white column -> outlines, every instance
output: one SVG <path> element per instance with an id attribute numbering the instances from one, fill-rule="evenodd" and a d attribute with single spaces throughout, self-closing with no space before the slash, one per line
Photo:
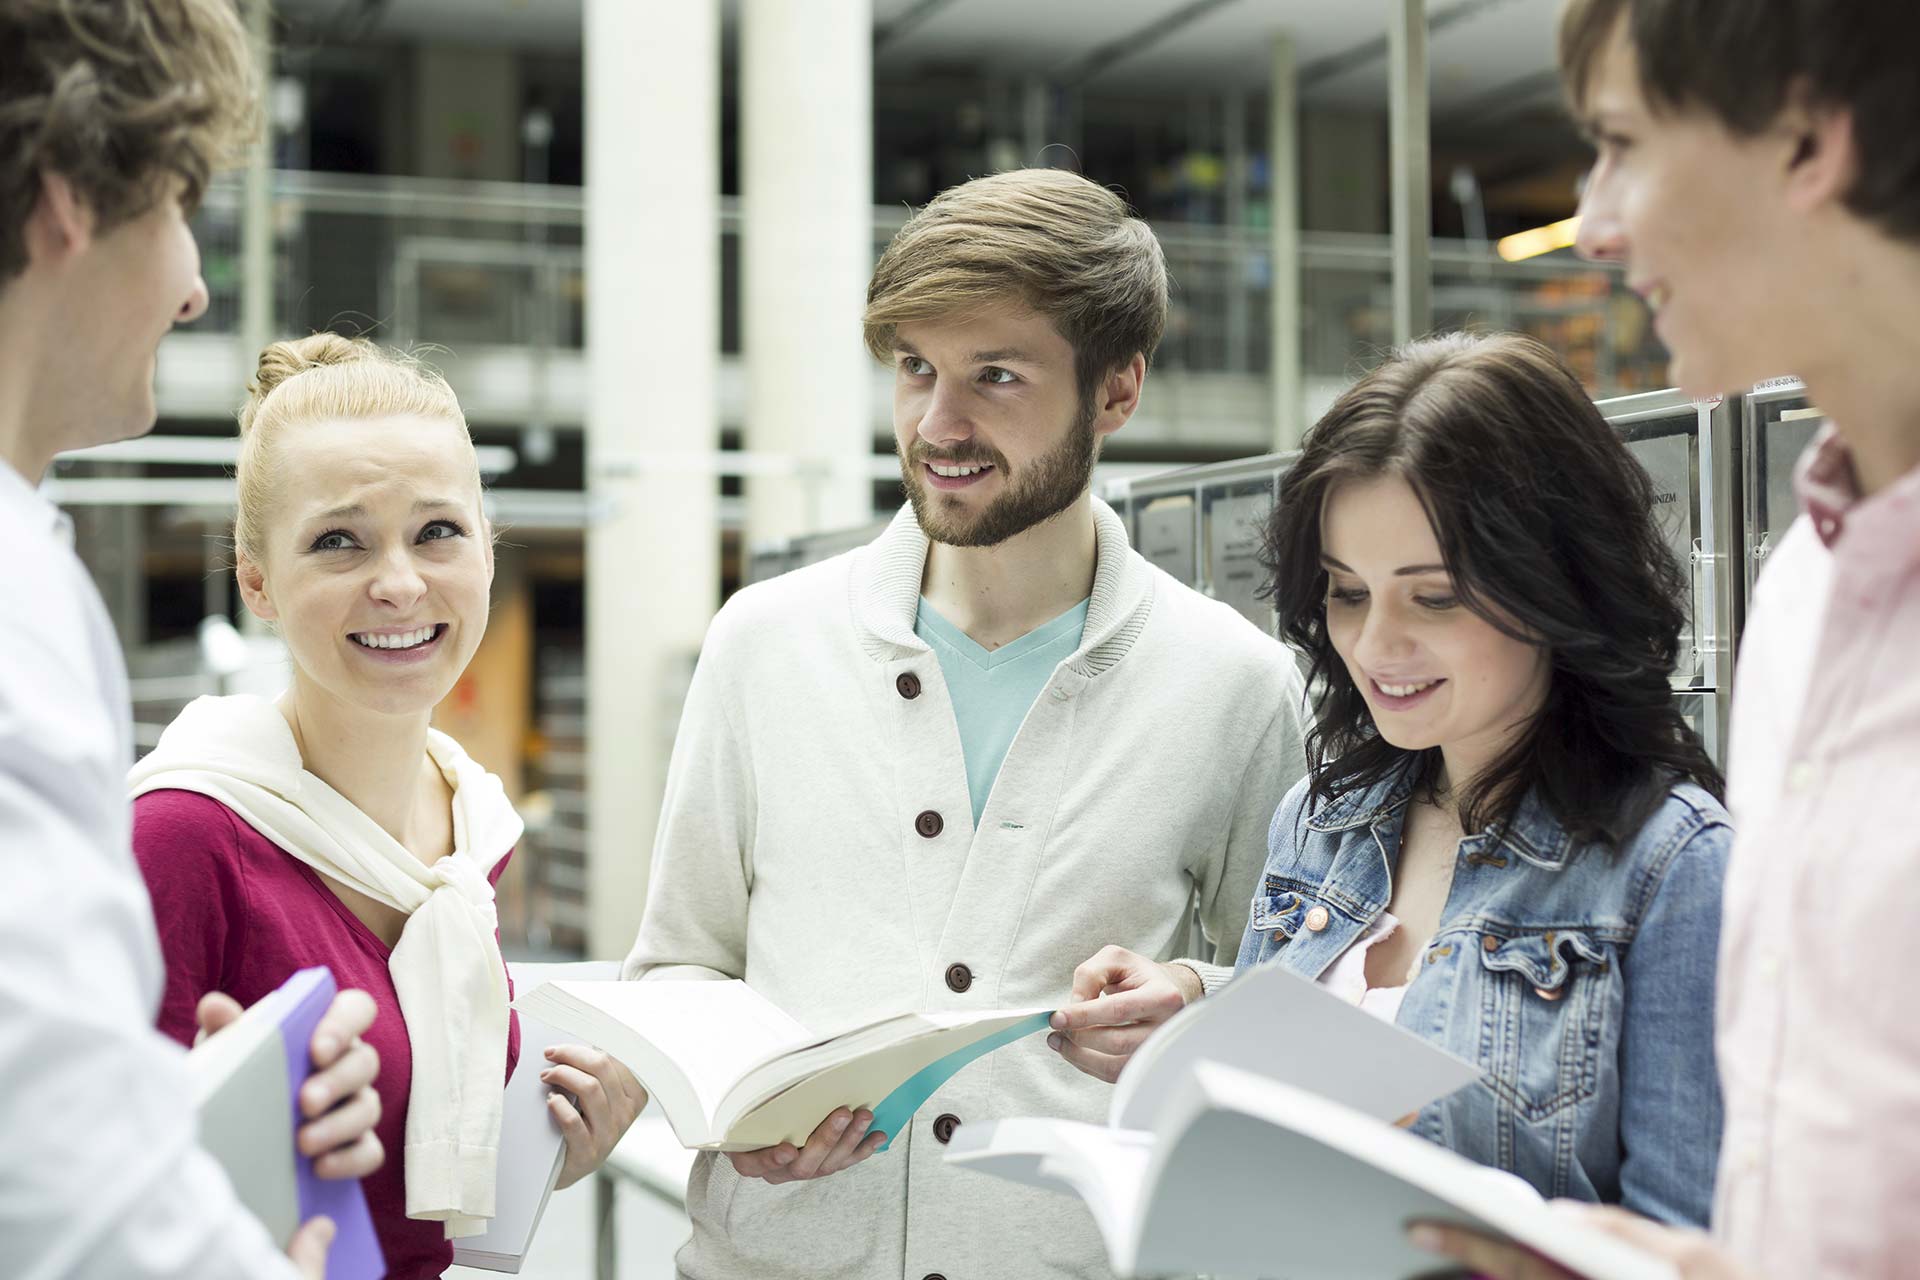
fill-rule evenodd
<path id="1" fill-rule="evenodd" d="M 242 348 L 240 365 L 250 378 L 261 349 L 274 338 L 274 253 L 271 202 L 271 148 L 274 129 L 270 111 L 263 113 L 258 134 L 248 149 L 243 181 L 239 337 Z M 269 0 L 251 0 L 246 11 L 249 42 L 257 82 L 268 101 L 272 84 L 271 15 Z"/>
<path id="2" fill-rule="evenodd" d="M 275 127 L 271 105 L 262 112 L 258 133 L 247 150 L 243 179 L 240 230 L 239 314 L 236 340 L 240 347 L 238 366 L 250 380 L 262 349 L 279 335 L 275 314 L 275 252 L 272 205 L 272 143 Z M 244 11 L 256 79 L 265 102 L 272 103 L 272 45 L 270 0 L 251 0 Z M 240 611 L 240 628 L 246 635 L 265 637 L 271 633 L 267 623 L 246 609 Z"/>
<path id="3" fill-rule="evenodd" d="M 1430 146 L 1426 0 L 1393 0 L 1389 3 L 1391 220 L 1393 319 L 1393 339 L 1396 345 L 1425 334 L 1432 326 Z"/>
<path id="4" fill-rule="evenodd" d="M 719 0 L 684 0 L 655 6 L 626 0 L 588 0 L 585 11 L 587 340 L 588 344 L 587 479 L 592 519 L 587 535 L 587 665 L 590 948 L 596 957 L 623 957 L 641 918 L 654 831 L 683 683 L 718 600 L 718 503 L 710 456 L 718 447 Z"/>
<path id="5" fill-rule="evenodd" d="M 1302 217 L 1299 175 L 1299 101 L 1294 44 L 1289 34 L 1278 34 L 1273 39 L 1269 99 L 1268 140 L 1270 199 L 1270 372 L 1275 448 L 1285 452 L 1297 448 L 1304 432 L 1300 246 Z"/>
<path id="6" fill-rule="evenodd" d="M 1226 278 L 1226 334 L 1224 370 L 1241 375 L 1252 369 L 1250 345 L 1252 283 L 1244 256 L 1254 251 L 1247 237 L 1250 160 L 1247 133 L 1247 101 L 1244 92 L 1236 88 L 1224 93 L 1219 104 L 1222 112 L 1221 150 L 1225 163 L 1224 218 L 1232 247 Z"/>
<path id="7" fill-rule="evenodd" d="M 866 523 L 872 516 L 871 482 L 866 471 L 875 433 L 872 362 L 860 340 L 860 318 L 874 258 L 872 189 L 872 0 L 744 0 L 741 9 L 743 351 L 747 381 L 746 443 L 749 450 L 793 458 L 795 474 L 750 478 L 747 483 L 748 543 Z"/>

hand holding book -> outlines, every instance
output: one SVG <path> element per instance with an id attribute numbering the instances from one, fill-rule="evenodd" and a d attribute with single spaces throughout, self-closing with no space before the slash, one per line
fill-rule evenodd
<path id="1" fill-rule="evenodd" d="M 373 1002 L 362 992 L 337 993 L 330 971 L 320 966 L 298 971 L 273 992 L 237 1016 L 229 999 L 203 1000 L 198 1012 L 204 1033 L 186 1058 L 202 1148 L 224 1167 L 241 1202 L 308 1276 L 333 1280 L 378 1280 L 386 1269 L 355 1167 L 369 1155 L 361 1140 L 379 1116 L 379 1103 L 369 1090 L 378 1055 L 358 1042 L 374 1016 Z M 323 1175 L 321 1161 L 347 1150 Z"/>
<path id="2" fill-rule="evenodd" d="M 301 1111 L 309 1120 L 296 1134 L 297 1151 L 313 1160 L 315 1175 L 326 1180 L 359 1180 L 381 1168 L 385 1152 L 374 1130 L 381 1111 L 373 1086 L 380 1066 L 377 1052 L 360 1038 L 372 1025 L 377 1009 L 367 992 L 351 989 L 336 992 L 316 1028 L 308 1049 L 314 1069 L 299 1091 Z M 203 997 L 196 1006 L 197 1044 L 238 1020 L 244 1012 L 237 1001 L 216 991 Z"/>
<path id="3" fill-rule="evenodd" d="M 524 1012 L 520 1017 L 520 1064 L 509 1079 L 503 1102 L 494 1214 L 485 1232 L 454 1241 L 454 1265 L 517 1274 L 524 1264 L 553 1189 L 574 1180 L 583 1166 L 596 1166 L 647 1102 L 644 1090 L 618 1062 Z M 512 978 L 524 990 L 554 980 L 608 980 L 618 975 L 617 963 L 585 962 L 514 964 Z M 569 1133 L 568 1116 L 580 1132 Z"/>
<path id="4" fill-rule="evenodd" d="M 1704 1232 L 1667 1226 L 1616 1207 L 1557 1201 L 1550 1207 L 1569 1221 L 1616 1238 L 1672 1265 L 1679 1280 L 1749 1280 Z M 1577 1272 L 1568 1270 L 1522 1246 L 1491 1238 L 1455 1224 L 1421 1222 L 1413 1225 L 1408 1234 L 1412 1244 L 1460 1262 L 1466 1270 L 1492 1280 L 1585 1280 Z"/>
<path id="5" fill-rule="evenodd" d="M 285 1253 L 305 1280 L 326 1280 L 328 1257 L 337 1229 L 330 1217 L 320 1216 L 304 1222 L 285 1247 Z"/>
<path id="6" fill-rule="evenodd" d="M 870 1129 L 874 1116 L 865 1106 L 853 1111 L 841 1106 L 822 1121 L 802 1147 L 789 1142 L 752 1151 L 728 1153 L 731 1164 L 742 1177 L 759 1178 L 773 1185 L 831 1176 L 863 1161 L 884 1146 L 889 1135 Z"/>
<path id="7" fill-rule="evenodd" d="M 1070 1003 L 1052 1015 L 1047 1045 L 1080 1071 L 1110 1083 L 1117 1081 L 1136 1049 L 1162 1025 L 1204 994 L 1197 974 L 1184 965 L 1159 963 L 1124 948 L 1108 945 L 1075 968 Z"/>
<path id="8" fill-rule="evenodd" d="M 577 1043 L 548 1046 L 544 1055 L 548 1065 L 541 1070 L 540 1081 L 562 1091 L 548 1094 L 546 1104 L 563 1137 L 564 1158 L 555 1189 L 569 1187 L 599 1168 L 647 1104 L 648 1093 L 625 1065 L 601 1050 Z"/>

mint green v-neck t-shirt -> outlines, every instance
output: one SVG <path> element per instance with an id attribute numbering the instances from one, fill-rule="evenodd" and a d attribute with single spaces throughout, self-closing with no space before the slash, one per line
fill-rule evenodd
<path id="1" fill-rule="evenodd" d="M 915 624 L 915 633 L 935 651 L 950 695 L 962 745 L 974 821 L 977 827 L 1005 756 L 1026 715 L 1060 662 L 1079 649 L 1088 612 L 1087 600 L 1009 644 L 989 651 L 943 617 L 922 597 Z"/>

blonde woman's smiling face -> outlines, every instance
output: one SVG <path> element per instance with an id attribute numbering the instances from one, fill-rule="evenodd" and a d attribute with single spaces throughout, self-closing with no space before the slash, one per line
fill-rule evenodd
<path id="1" fill-rule="evenodd" d="M 293 425 L 278 434 L 273 462 L 278 501 L 263 538 L 262 564 L 241 560 L 241 587 L 255 613 L 278 622 L 297 678 L 341 703 L 389 716 L 428 712 L 446 696 L 471 659 L 485 632 L 493 567 L 491 543 L 481 506 L 472 446 L 460 426 L 443 420 L 406 416 Z"/>

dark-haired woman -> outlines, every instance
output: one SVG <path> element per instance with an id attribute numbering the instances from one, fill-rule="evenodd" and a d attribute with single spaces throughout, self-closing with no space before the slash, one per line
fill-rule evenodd
<path id="1" fill-rule="evenodd" d="M 1706 1222 L 1722 1121 L 1711 1037 L 1722 872 L 1731 837 L 1718 773 L 1671 700 L 1684 582 L 1655 524 L 1650 483 L 1563 364 L 1529 338 L 1450 336 L 1412 344 L 1346 392 L 1316 426 L 1282 485 L 1266 541 L 1283 635 L 1309 659 L 1316 696 L 1310 773 L 1280 804 L 1236 968 L 1276 962 L 1483 1066 L 1483 1081 L 1429 1106 L 1411 1122 L 1415 1133 L 1526 1179 L 1543 1194 L 1619 1204 L 1669 1223 Z M 1062 1011 L 1052 1043 L 1081 1068 L 1111 1076 L 1152 1028 L 1198 991 L 1200 976 L 1108 948 L 1075 973 L 1075 998 L 1107 997 Z"/>

